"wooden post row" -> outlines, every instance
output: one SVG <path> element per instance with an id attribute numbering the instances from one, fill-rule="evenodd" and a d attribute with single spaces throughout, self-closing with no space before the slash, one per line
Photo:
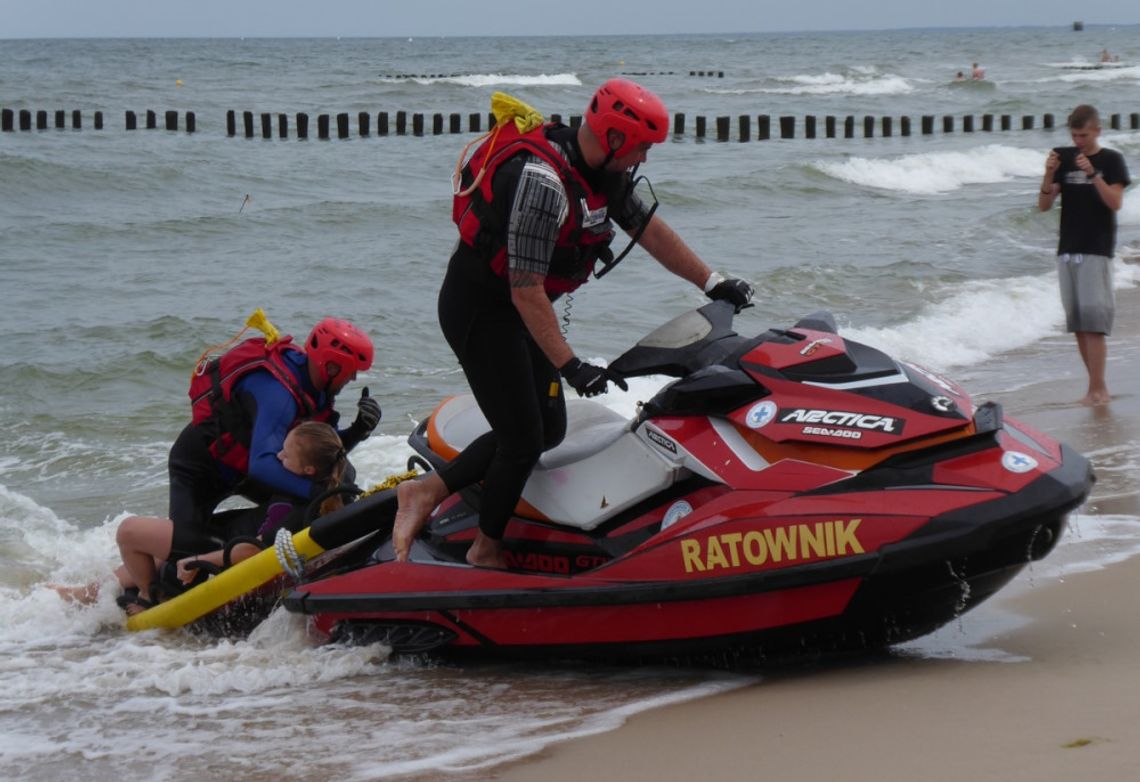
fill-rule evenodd
<path id="1" fill-rule="evenodd" d="M 67 110 L 3 109 L 0 113 L 0 131 L 64 129 L 68 126 Z M 462 115 L 454 112 L 449 114 L 435 113 L 431 115 L 431 135 L 462 133 Z M 1108 116 L 1112 130 L 1140 129 L 1140 112 L 1127 114 L 1115 113 Z M 798 117 L 781 115 L 778 119 L 780 139 L 795 139 Z M 771 139 L 772 123 L 770 115 L 757 115 L 755 139 Z M 739 141 L 752 141 L 752 116 L 739 114 L 737 121 Z M 803 138 L 814 139 L 820 136 L 819 117 L 808 115 L 803 118 Z M 716 116 L 716 140 L 730 141 L 732 117 Z M 357 113 L 357 133 L 367 138 L 372 132 L 370 113 L 363 111 Z M 350 114 L 335 114 L 338 139 L 350 137 Z M 412 113 L 410 133 L 421 137 L 427 133 L 424 113 Z M 838 136 L 838 117 L 826 115 L 823 119 L 823 135 L 830 139 Z M 686 132 L 687 116 L 679 111 L 673 115 L 673 135 L 682 137 Z M 179 130 L 178 111 L 164 110 L 163 127 L 170 132 Z M 395 134 L 409 134 L 408 111 L 396 111 Z M 883 116 L 878 118 L 881 137 L 891 137 L 895 131 L 894 117 Z M 255 132 L 254 113 L 246 110 L 242 115 L 244 137 L 253 138 Z M 936 116 L 921 115 L 919 127 L 923 136 L 935 133 Z M 261 138 L 272 138 L 272 113 L 260 113 Z M 377 135 L 386 136 L 390 133 L 388 112 L 378 112 L 376 128 Z M 482 133 L 482 113 L 469 113 L 467 124 L 469 133 Z M 961 133 L 973 133 L 979 127 L 973 114 L 961 115 Z M 321 114 L 318 118 L 318 136 L 324 139 L 330 138 L 330 116 Z M 237 135 L 237 113 L 230 109 L 226 114 L 226 134 L 231 137 Z M 875 135 L 876 118 L 867 114 L 863 119 L 863 136 L 868 139 Z M 1014 129 L 1016 118 L 1007 113 L 996 117 L 1001 131 Z M 288 114 L 277 114 L 278 138 L 288 138 Z M 992 133 L 995 125 L 995 114 L 981 114 L 980 130 Z M 695 137 L 702 140 L 707 134 L 707 117 L 696 116 Z M 138 130 L 139 118 L 135 111 L 125 111 L 125 130 Z M 911 136 L 911 116 L 901 116 L 898 121 L 898 133 L 903 136 Z M 1020 130 L 1033 130 L 1038 127 L 1036 115 L 1021 115 Z M 159 128 L 157 112 L 146 109 L 143 120 L 147 129 Z M 307 138 L 307 115 L 297 113 L 297 138 Z M 847 116 L 844 120 L 844 138 L 855 138 L 855 117 Z M 955 115 L 943 115 L 942 133 L 955 133 Z M 82 111 L 73 109 L 69 126 L 77 130 L 83 128 Z M 189 111 L 185 115 L 185 131 L 196 133 L 196 114 Z M 1046 112 L 1041 118 L 1041 129 L 1055 129 L 1055 115 Z M 102 111 L 93 113 L 93 128 L 103 129 Z M 569 125 L 575 128 L 581 125 L 581 115 L 569 116 Z M 487 113 L 488 127 L 493 127 L 494 115 Z M 551 121 L 560 122 L 562 116 L 551 114 Z"/>

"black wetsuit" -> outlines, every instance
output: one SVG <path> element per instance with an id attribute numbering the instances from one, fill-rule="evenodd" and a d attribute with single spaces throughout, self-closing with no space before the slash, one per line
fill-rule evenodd
<path id="1" fill-rule="evenodd" d="M 480 512 L 480 530 L 490 538 L 500 540 L 530 474 L 542 453 L 560 443 L 566 434 L 566 406 L 559 374 L 533 339 L 511 299 L 508 281 L 492 271 L 487 254 L 460 242 L 450 260 L 438 300 L 439 323 L 466 376 L 471 390 L 493 430 L 474 441 L 438 473 L 451 493 L 482 480 L 484 484 Z M 545 275 L 548 271 L 566 206 L 566 193 L 553 169 L 529 153 L 522 153 L 500 167 L 493 180 L 494 209 L 505 229 L 509 269 Z M 584 167 L 573 130 L 561 127 L 548 136 L 569 163 L 581 171 L 597 192 L 607 192 L 601 174 Z M 615 219 L 623 228 L 640 225 L 648 213 L 644 204 L 624 188 L 612 187 L 625 198 Z"/>
<path id="2" fill-rule="evenodd" d="M 475 251 L 460 243 L 450 262 L 438 299 L 440 325 L 466 376 L 471 389 L 492 430 L 473 441 L 464 451 L 438 473 L 451 492 L 483 480 L 484 484 L 480 514 L 480 527 L 488 537 L 500 539 L 529 475 L 542 452 L 561 443 L 566 431 L 566 405 L 558 373 L 536 344 L 510 299 L 506 281 L 493 273 L 487 263 Z"/>

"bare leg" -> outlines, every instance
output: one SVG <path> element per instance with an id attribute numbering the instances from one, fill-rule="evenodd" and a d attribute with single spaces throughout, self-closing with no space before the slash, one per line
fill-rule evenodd
<path id="1" fill-rule="evenodd" d="M 125 566 L 121 565 L 113 572 L 120 585 L 124 590 L 130 588 L 136 588 L 138 584 L 135 584 Z"/>
<path id="2" fill-rule="evenodd" d="M 1107 404 L 1111 398 L 1106 383 L 1107 345 L 1105 335 L 1093 332 L 1077 332 L 1076 337 L 1079 351 L 1086 368 L 1089 380 L 1087 393 L 1080 403 L 1087 405 L 1100 405 Z"/>
<path id="3" fill-rule="evenodd" d="M 140 598 L 151 601 L 150 586 L 157 577 L 156 561 L 166 560 L 170 555 L 173 533 L 173 522 L 168 519 L 155 517 L 130 516 L 121 523 L 116 533 L 116 541 L 120 549 L 125 575 L 119 575 L 120 583 L 131 583 L 138 588 Z"/>
<path id="4" fill-rule="evenodd" d="M 79 586 L 49 583 L 47 587 L 57 592 L 64 601 L 88 605 L 95 603 L 98 598 L 100 586 L 98 582 L 92 582 L 85 585 L 77 585 Z"/>
<path id="5" fill-rule="evenodd" d="M 84 585 L 67 585 L 48 583 L 47 587 L 57 592 L 61 598 L 68 602 L 74 602 L 84 605 L 90 605 L 97 601 L 100 591 L 100 582 L 91 582 Z M 121 587 L 125 589 L 136 586 L 124 566 L 119 566 L 114 572 Z"/>
<path id="6" fill-rule="evenodd" d="M 507 566 L 501 542 L 488 537 L 480 530 L 466 555 L 466 559 L 469 564 L 478 567 L 501 569 L 506 569 Z"/>
<path id="7" fill-rule="evenodd" d="M 431 472 L 421 478 L 400 483 L 397 487 L 398 508 L 393 527 L 393 544 L 397 561 L 406 562 L 412 542 L 427 522 L 433 509 L 448 496 L 449 492 L 443 481 L 436 472 Z"/>

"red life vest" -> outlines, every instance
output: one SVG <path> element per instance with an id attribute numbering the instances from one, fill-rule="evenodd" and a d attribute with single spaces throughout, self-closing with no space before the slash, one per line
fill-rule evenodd
<path id="1" fill-rule="evenodd" d="M 331 399 L 323 405 L 300 384 L 283 357 L 286 352 L 303 353 L 292 342 L 292 336 L 283 336 L 270 346 L 262 336 L 244 340 L 222 355 L 202 362 L 195 370 L 189 389 L 192 409 L 192 423 L 210 435 L 209 451 L 216 460 L 244 474 L 248 473 L 252 422 L 239 402 L 233 398 L 233 389 L 236 383 L 251 372 L 265 370 L 271 373 L 291 394 L 297 405 L 298 416 L 290 425 L 290 429 L 305 420 L 331 422 L 333 415 Z"/>
<path id="2" fill-rule="evenodd" d="M 493 271 L 500 277 L 506 277 L 508 264 L 504 225 L 501 217 L 494 215 L 492 185 L 497 169 L 517 154 L 529 152 L 550 165 L 557 173 L 565 188 L 568 202 L 568 215 L 560 230 L 545 282 L 547 295 L 555 296 L 575 290 L 587 280 L 599 257 L 610 254 L 607 247 L 615 234 L 607 214 L 608 200 L 604 194 L 594 192 L 581 174 L 567 163 L 546 135 L 548 129 L 559 126 L 546 124 L 521 134 L 514 122 L 507 122 L 480 145 L 464 167 L 461 185 L 464 190 L 470 187 L 479 171 L 482 177 L 477 187 L 468 195 L 456 194 L 453 203 L 453 221 L 458 225 L 461 241 L 488 256 Z"/>

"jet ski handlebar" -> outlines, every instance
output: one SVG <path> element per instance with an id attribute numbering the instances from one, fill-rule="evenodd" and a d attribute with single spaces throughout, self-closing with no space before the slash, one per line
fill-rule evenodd
<path id="1" fill-rule="evenodd" d="M 731 303 L 724 301 L 714 301 L 682 314 L 655 329 L 640 340 L 635 345 L 609 364 L 609 370 L 625 378 L 651 375 L 662 375 L 684 377 L 722 358 L 742 340 L 731 327 L 736 311 Z"/>
<path id="2" fill-rule="evenodd" d="M 607 366 L 611 372 L 624 378 L 652 375 L 663 375 L 681 378 L 721 361 L 747 341 L 733 330 L 733 320 L 738 311 L 728 301 L 714 301 L 675 317 L 652 331 Z M 799 319 L 793 328 L 838 334 L 838 326 L 832 313 L 821 309 Z"/>

